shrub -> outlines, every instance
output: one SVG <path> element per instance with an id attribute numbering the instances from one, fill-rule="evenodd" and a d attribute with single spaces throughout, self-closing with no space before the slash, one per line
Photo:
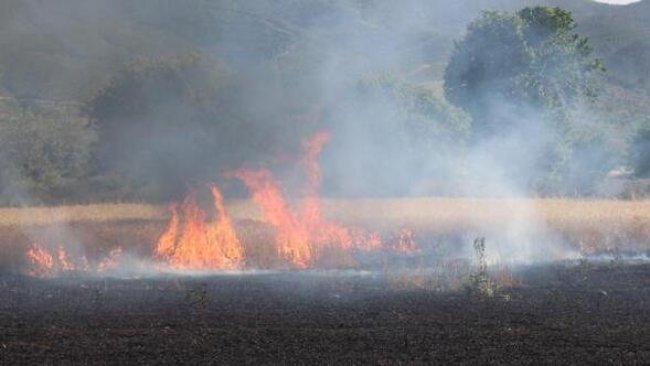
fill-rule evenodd
<path id="1" fill-rule="evenodd" d="M 11 204 L 17 204 L 33 202 L 49 202 L 61 199 L 74 199 L 76 190 L 85 183 L 91 167 L 92 148 L 96 140 L 96 132 L 87 120 L 64 109 L 50 107 L 21 111 L 15 108 L 0 121 L 0 202 Z"/>

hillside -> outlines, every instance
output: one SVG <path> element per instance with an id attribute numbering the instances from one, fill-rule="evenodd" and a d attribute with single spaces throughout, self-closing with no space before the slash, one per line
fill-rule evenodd
<path id="1" fill-rule="evenodd" d="M 135 4 L 125 1 L 91 0 L 62 0 L 55 4 L 32 0 L 7 0 L 0 5 L 0 61 L 5 88 L 18 97 L 44 97 L 58 99 L 82 99 L 94 90 L 122 64 L 138 57 L 182 53 L 197 49 L 213 52 L 236 67 L 271 60 L 277 61 L 291 53 L 314 48 L 324 52 L 357 52 L 373 58 L 373 67 L 411 71 L 423 63 L 431 65 L 425 77 L 439 80 L 454 40 L 461 37 L 467 23 L 483 9 L 497 9 L 510 10 L 533 4 L 558 5 L 573 11 L 581 32 L 590 37 L 597 52 L 605 60 L 611 81 L 627 88 L 648 88 L 650 81 L 650 24 L 646 21 L 650 15 L 650 2 L 645 1 L 627 6 L 612 6 L 585 0 L 557 1 L 501 0 L 479 1 L 472 0 L 423 2 L 414 0 L 396 3 L 383 0 L 296 1 L 286 0 L 271 3 L 265 0 L 250 1 L 243 5 L 224 0 L 214 1 L 195 0 L 178 4 L 154 0 Z"/>
<path id="2" fill-rule="evenodd" d="M 157 202 L 180 197 L 189 185 L 215 181 L 222 172 L 249 166 L 263 166 L 289 181 L 296 180 L 287 171 L 301 153 L 301 141 L 323 129 L 336 137 L 323 153 L 323 191 L 335 196 L 387 196 L 467 193 L 492 178 L 497 188 L 512 192 L 512 184 L 540 194 L 595 194 L 608 173 L 615 171 L 644 176 L 649 153 L 650 99 L 650 0 L 627 6 L 611 6 L 588 0 L 401 0 L 191 0 L 183 2 L 164 0 L 60 0 L 55 3 L 38 0 L 4 0 L 0 6 L 0 202 L 13 203 L 110 200 L 152 200 Z M 609 72 L 593 77 L 594 93 L 555 116 L 567 118 L 551 127 L 541 123 L 549 114 L 507 117 L 525 129 L 536 123 L 540 129 L 559 128 L 541 140 L 527 132 L 510 140 L 518 146 L 496 144 L 490 152 L 479 151 L 480 121 L 485 111 L 474 112 L 445 92 L 442 80 L 455 44 L 465 38 L 467 26 L 485 10 L 515 11 L 531 5 L 560 6 L 572 12 L 579 35 L 590 38 L 589 64 L 601 59 Z M 512 153 L 499 154 L 503 146 L 519 151 L 530 149 L 528 142 L 537 138 L 540 150 L 521 157 L 529 172 L 503 178 L 512 165 Z M 507 42 L 486 47 L 483 40 L 477 43 L 478 54 L 505 55 Z M 508 92 L 507 102 L 536 91 L 516 89 L 521 75 L 511 75 L 514 88 Z M 576 84 L 564 74 L 546 86 Z M 503 73 L 493 70 L 483 73 L 502 82 L 509 69 Z M 496 157 L 496 166 L 477 161 L 484 156 Z M 227 194 L 243 195 L 245 187 L 235 185 Z M 488 100 L 498 95 L 493 87 L 484 93 Z M 495 110 L 506 112 L 511 107 L 495 103 Z M 621 196 L 620 189 L 606 194 Z M 571 74 L 582 80 L 582 71 Z M 573 60 L 563 54 L 558 60 Z"/>

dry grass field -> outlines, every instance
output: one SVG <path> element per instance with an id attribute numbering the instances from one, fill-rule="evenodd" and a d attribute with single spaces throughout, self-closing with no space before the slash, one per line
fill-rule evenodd
<path id="1" fill-rule="evenodd" d="M 142 204 L 90 204 L 88 205 L 78 205 L 51 207 L 32 207 L 22 208 L 16 207 L 0 208 L 0 226 L 4 227 L 23 226 L 46 225 L 65 222 L 66 223 L 106 223 L 119 221 L 144 220 L 162 220 L 166 218 L 165 207 Z"/>
<path id="2" fill-rule="evenodd" d="M 0 364 L 106 364 L 106 359 L 119 364 L 247 364 L 266 363 L 387 364 L 567 364 L 648 364 L 650 358 L 649 265 L 612 261 L 562 262 L 495 272 L 492 283 L 465 260 L 444 262 L 432 272 L 417 265 L 429 252 L 397 258 L 396 263 L 389 262 L 380 275 L 367 275 L 367 271 L 256 272 L 239 275 L 213 274 L 202 276 L 108 277 L 66 276 L 44 279 L 12 273 L 21 269 L 25 249 L 31 241 L 63 242 L 68 249 L 79 245 L 89 257 L 106 255 L 116 245 L 128 252 L 151 256 L 153 244 L 164 230 L 169 214 L 164 206 L 113 204 L 46 208 L 0 209 L 0 350 Z M 326 213 L 344 223 L 380 231 L 388 235 L 403 226 L 412 229 L 419 244 L 455 242 L 471 246 L 473 235 L 485 235 L 488 249 L 502 232 L 533 234 L 534 244 L 546 249 L 553 246 L 540 231 L 583 251 L 616 249 L 648 252 L 650 241 L 650 201 L 505 200 L 419 198 L 415 199 L 326 200 Z M 260 214 L 249 201 L 236 201 L 228 205 L 244 245 L 258 245 L 257 250 L 275 250 L 263 236 L 264 226 L 255 221 Z"/>
<path id="3" fill-rule="evenodd" d="M 650 250 L 650 200 L 588 200 L 566 199 L 484 199 L 462 198 L 418 198 L 413 199 L 357 200 L 336 200 L 326 202 L 327 211 L 344 222 L 374 228 L 381 231 L 397 227 L 407 227 L 426 236 L 441 236 L 458 235 L 463 233 L 482 236 L 500 236 L 504 233 L 538 236 L 542 239 L 552 237 L 586 253 L 607 250 Z"/>
<path id="4" fill-rule="evenodd" d="M 625 201 L 621 200 L 519 199 L 425 198 L 403 199 L 361 199 L 351 200 L 333 199 L 324 201 L 325 211 L 331 217 L 344 224 L 391 234 L 402 228 L 412 229 L 419 238 L 445 238 L 463 235 L 481 235 L 489 238 L 503 232 L 548 232 L 573 247 L 584 252 L 620 250 L 646 251 L 650 249 L 650 200 Z M 169 214 L 165 206 L 140 204 L 92 204 L 79 206 L 13 208 L 0 208 L 0 269 L 14 269 L 20 267 L 25 248 L 33 242 L 56 242 L 84 248 L 89 255 L 102 255 L 119 245 L 133 253 L 148 256 L 156 240 L 164 230 Z M 251 201 L 230 201 L 228 208 L 238 225 L 244 228 L 259 217 L 259 213 Z"/>
<path id="5" fill-rule="evenodd" d="M 399 198 L 397 199 L 327 199 L 323 201 L 327 214 L 343 223 L 376 226 L 403 226 L 441 228 L 456 228 L 465 226 L 469 222 L 484 222 L 495 223 L 513 219 L 523 214 L 543 221 L 552 227 L 578 227 L 583 228 L 619 225 L 650 224 L 650 200 L 588 200 L 566 199 L 494 199 L 472 198 Z M 169 214 L 166 207 L 161 205 L 135 204 L 99 204 L 60 206 L 56 207 L 0 208 L 0 226 L 45 225 L 64 222 L 69 223 L 105 223 L 125 221 L 145 221 L 166 220 Z M 259 213 L 252 201 L 237 200 L 228 203 L 229 213 L 236 219 L 258 219 Z"/>

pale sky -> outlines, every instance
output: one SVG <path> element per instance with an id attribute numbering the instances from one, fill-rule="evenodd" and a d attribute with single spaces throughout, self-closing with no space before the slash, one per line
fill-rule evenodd
<path id="1" fill-rule="evenodd" d="M 603 3 L 614 4 L 622 5 L 626 4 L 635 3 L 633 2 L 638 2 L 641 0 L 595 0 L 595 1 Z"/>

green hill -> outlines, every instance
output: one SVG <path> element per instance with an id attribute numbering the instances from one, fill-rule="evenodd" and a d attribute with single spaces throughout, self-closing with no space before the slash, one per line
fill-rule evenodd
<path id="1" fill-rule="evenodd" d="M 461 37 L 466 24 L 484 9 L 513 9 L 534 4 L 558 5 L 574 12 L 581 33 L 588 35 L 610 71 L 609 76 L 611 81 L 627 88 L 647 88 L 650 84 L 650 21 L 650 2 L 645 1 L 627 6 L 611 6 L 587 0 L 540 1 L 512 0 L 409 1 L 397 2 L 382 0 L 342 0 L 334 1 L 312 0 L 256 0 L 243 3 L 226 0 L 195 0 L 180 2 L 153 0 L 140 2 L 97 0 L 62 0 L 55 3 L 32 0 L 5 0 L 0 5 L 0 63 L 5 87 L 16 96 L 64 99 L 82 99 L 124 63 L 138 57 L 183 53 L 196 49 L 213 52 L 236 67 L 245 67 L 255 63 L 281 60 L 296 52 L 317 49 L 327 53 L 316 57 L 324 57 L 338 52 L 371 57 L 373 67 L 411 72 L 428 63 L 426 77 L 439 80 L 454 40 Z"/>
<path id="2" fill-rule="evenodd" d="M 28 191 L 27 199 L 86 199 L 93 197 L 158 197 L 170 169 L 177 169 L 164 191 L 180 192 L 187 182 L 211 179 L 215 172 L 240 166 L 242 162 L 280 163 L 310 130 L 325 127 L 346 138 L 337 140 L 340 156 L 330 160 L 347 160 L 353 168 L 328 175 L 341 180 L 323 184 L 367 193 L 368 186 L 354 186 L 363 180 L 389 182 L 379 194 L 397 194 L 405 185 L 394 176 L 413 182 L 426 173 L 420 166 L 433 163 L 455 170 L 461 165 L 434 149 L 451 140 L 460 147 L 457 136 L 466 136 L 471 126 L 463 111 L 440 98 L 444 72 L 455 42 L 462 39 L 468 24 L 484 10 L 512 11 L 531 5 L 559 6 L 572 11 L 580 34 L 589 37 L 596 53 L 608 70 L 603 96 L 584 121 L 595 120 L 603 129 L 581 128 L 580 135 L 585 141 L 606 136 L 617 156 L 606 168 L 632 165 L 648 156 L 644 123 L 650 131 L 650 0 L 627 6 L 611 6 L 588 0 L 195 0 L 182 1 L 162 0 L 5 0 L 0 3 L 0 135 L 0 201 L 21 202 L 15 198 Z M 354 164 L 375 172 L 378 178 L 356 177 Z M 427 136 L 415 148 L 409 138 Z M 595 154 L 585 146 L 584 153 L 589 161 Z M 135 173 L 141 174 L 140 181 L 131 181 Z"/>

